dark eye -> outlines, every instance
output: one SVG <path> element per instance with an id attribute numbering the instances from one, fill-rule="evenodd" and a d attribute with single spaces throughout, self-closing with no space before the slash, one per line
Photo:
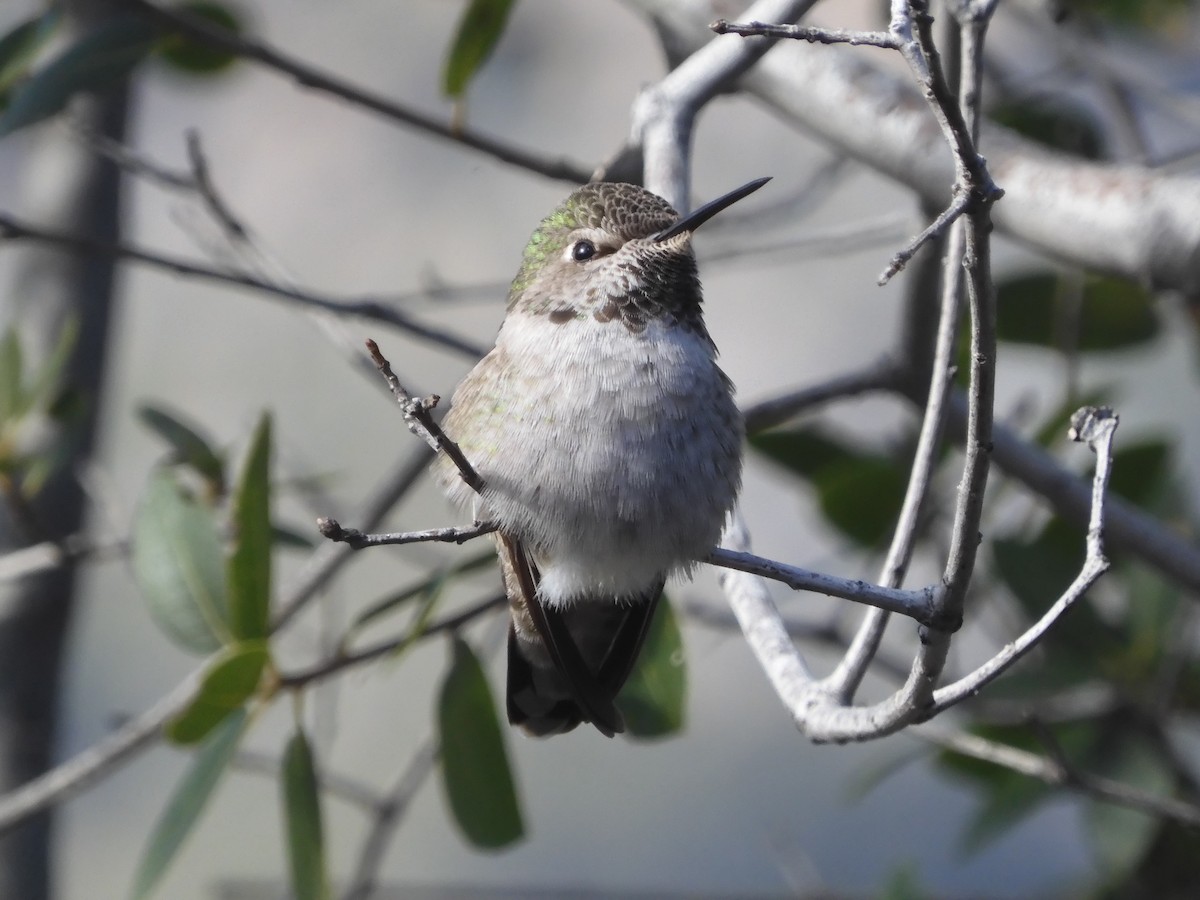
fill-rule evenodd
<path id="1" fill-rule="evenodd" d="M 583 240 L 576 242 L 572 249 L 572 256 L 577 261 L 585 261 L 591 259 L 596 255 L 597 251 L 595 245 L 590 241 Z"/>

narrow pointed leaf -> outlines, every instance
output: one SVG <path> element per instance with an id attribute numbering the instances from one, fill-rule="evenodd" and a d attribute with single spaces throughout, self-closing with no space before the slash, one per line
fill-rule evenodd
<path id="1" fill-rule="evenodd" d="M 1094 843 L 1096 859 L 1107 876 L 1116 883 L 1123 883 L 1143 860 L 1164 823 L 1154 815 L 1109 803 L 1094 801 L 1089 804 L 1086 815 L 1086 824 Z M 1154 796 L 1170 796 L 1175 787 L 1170 764 L 1148 739 L 1133 730 L 1111 733 L 1093 762 L 1097 773 Z"/>
<path id="2" fill-rule="evenodd" d="M 1138 285 L 1118 278 L 1090 276 L 1085 280 L 1074 335 L 1064 334 L 1060 308 L 1064 289 L 1061 278 L 1055 273 L 1045 272 L 1013 276 L 997 284 L 997 335 L 1000 340 L 1046 347 L 1075 346 L 1082 351 L 1107 351 L 1123 349 L 1146 343 L 1156 337 L 1161 328 L 1150 294 Z"/>
<path id="3" fill-rule="evenodd" d="M 271 419 L 264 413 L 256 429 L 234 498 L 234 521 L 236 539 L 228 570 L 231 627 L 235 636 L 242 639 L 255 639 L 265 637 L 268 631 L 273 533 L 270 517 L 270 485 Z"/>
<path id="4" fill-rule="evenodd" d="M 159 48 L 161 58 L 174 68 L 192 75 L 211 75 L 227 69 L 238 59 L 235 55 L 225 50 L 192 40 L 178 33 L 172 33 L 164 37 Z M 243 31 L 239 13 L 230 4 L 196 0 L 176 7 L 177 11 L 200 19 L 211 25 L 218 26 L 236 36 Z"/>
<path id="5" fill-rule="evenodd" d="M 1059 95 L 1054 101 L 1023 100 L 1002 105 L 989 113 L 997 122 L 1047 146 L 1088 159 L 1102 159 L 1105 154 L 1105 137 L 1101 122 L 1091 110 L 1080 103 L 1069 101 Z"/>
<path id="6" fill-rule="evenodd" d="M 442 685 L 438 713 L 441 744 L 441 768 L 445 793 L 456 822 L 469 841 L 477 847 L 495 849 L 511 844 L 523 836 L 524 830 L 506 750 L 490 689 L 479 661 L 466 643 L 457 637 L 453 644 L 452 666 Z"/>
<path id="7" fill-rule="evenodd" d="M 134 525 L 132 559 L 135 576 L 157 624 L 179 646 L 196 653 L 211 653 L 229 639 L 224 588 L 224 561 L 216 526 L 209 512 L 185 495 L 169 472 L 159 471 L 152 475 Z"/>
<path id="8" fill-rule="evenodd" d="M 18 417 L 21 413 L 23 386 L 23 362 L 20 338 L 15 328 L 10 325 L 0 340 L 0 425 Z"/>
<path id="9" fill-rule="evenodd" d="M 477 72 L 490 55 L 502 35 L 515 0 L 471 0 L 461 19 L 443 71 L 443 91 L 452 98 L 460 98 Z"/>
<path id="10" fill-rule="evenodd" d="M 303 731 L 298 729 L 286 747 L 283 759 L 283 810 L 291 875 L 292 895 L 297 900 L 327 900 L 331 895 L 327 871 L 318 780 L 310 745 Z"/>
<path id="11" fill-rule="evenodd" d="M 51 10 L 39 16 L 34 17 L 13 28 L 0 39 L 0 95 L 26 74 L 29 65 L 40 49 L 57 28 L 61 15 L 57 10 Z"/>
<path id="12" fill-rule="evenodd" d="M 73 314 L 62 325 L 54 347 L 34 377 L 26 399 L 29 408 L 44 409 L 57 418 L 65 418 L 71 414 L 71 395 L 62 388 L 65 379 L 65 375 L 79 336 L 79 319 Z"/>
<path id="13" fill-rule="evenodd" d="M 177 415 L 160 407 L 147 404 L 138 408 L 138 415 L 144 425 L 152 430 L 173 449 L 176 460 L 189 466 L 214 486 L 218 494 L 223 491 L 224 479 L 224 459 L 196 429 L 182 421 Z"/>
<path id="14" fill-rule="evenodd" d="M 659 738 L 677 733 L 683 728 L 686 705 L 686 666 L 682 635 L 675 615 L 665 596 L 658 604 L 638 660 L 617 701 L 625 721 L 628 735 L 638 738 Z"/>
<path id="15" fill-rule="evenodd" d="M 255 641 L 231 646 L 222 651 L 204 677 L 202 684 L 191 704 L 165 727 L 165 735 L 177 744 L 192 744 L 203 740 L 229 716 L 242 708 L 257 691 L 269 654 L 265 642 Z"/>
<path id="16" fill-rule="evenodd" d="M 63 109 L 75 94 L 103 88 L 129 74 L 152 50 L 157 39 L 157 32 L 143 19 L 136 16 L 119 16 L 109 19 L 68 48 L 59 56 L 14 89 L 8 106 L 0 116 L 0 137 L 55 115 Z"/>
<path id="17" fill-rule="evenodd" d="M 134 900 L 144 900 L 150 896 L 199 818 L 213 791 L 234 755 L 247 723 L 246 713 L 240 712 L 225 721 L 197 752 L 189 769 L 175 790 L 151 833 L 135 876 L 130 896 Z"/>

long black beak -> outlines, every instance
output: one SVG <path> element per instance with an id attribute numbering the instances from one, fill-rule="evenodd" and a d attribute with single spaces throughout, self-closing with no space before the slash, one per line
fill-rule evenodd
<path id="1" fill-rule="evenodd" d="M 754 180 L 706 204 L 681 218 L 675 223 L 652 237 L 653 242 L 664 241 L 684 232 L 693 232 L 701 225 L 726 208 L 757 190 L 772 179 L 768 176 Z"/>

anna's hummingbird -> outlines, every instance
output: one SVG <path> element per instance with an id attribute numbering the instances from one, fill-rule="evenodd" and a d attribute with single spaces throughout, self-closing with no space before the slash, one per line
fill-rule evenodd
<path id="1" fill-rule="evenodd" d="M 510 722 L 537 736 L 566 732 L 585 720 L 609 737 L 624 728 L 613 702 L 633 667 L 668 574 L 687 572 L 716 545 L 740 487 L 743 426 L 729 380 L 716 364 L 717 351 L 702 318 L 700 285 L 690 239 L 697 226 L 768 181 L 764 177 L 682 217 L 663 198 L 631 184 L 591 183 L 575 191 L 535 229 L 509 293 L 506 315 L 493 348 L 459 384 L 443 426 L 486 483 L 481 495 L 473 494 L 443 453 L 437 464 L 438 478 L 453 501 L 499 526 L 495 536 L 510 610 L 507 710 Z"/>

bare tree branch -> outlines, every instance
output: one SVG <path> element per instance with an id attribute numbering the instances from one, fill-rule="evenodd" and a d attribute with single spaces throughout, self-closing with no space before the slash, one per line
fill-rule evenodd
<path id="1" fill-rule="evenodd" d="M 1005 201 L 997 206 L 992 219 L 999 230 L 1058 259 L 1088 268 L 1194 293 L 1200 282 L 1200 179 L 1129 165 L 1090 162 L 1052 152 L 997 125 L 983 127 L 991 174 L 1006 189 Z M 908 188 L 916 189 L 925 203 L 937 209 L 947 205 L 953 162 L 938 129 L 909 83 L 867 60 L 864 53 L 791 42 L 772 52 L 739 79 L 738 86 L 774 109 L 782 118 Z M 677 51 L 692 52 L 710 39 L 706 18 L 692 4 L 626 0 L 649 19 Z"/>
<path id="2" fill-rule="evenodd" d="M 634 106 L 631 141 L 643 149 L 645 183 L 649 189 L 665 198 L 682 212 L 689 209 L 691 141 L 696 116 L 710 100 L 753 66 L 772 46 L 769 42 L 734 43 L 714 40 L 699 48 L 658 83 L 643 91 Z M 801 17 L 816 0 L 759 0 L 747 13 L 781 21 L 788 21 Z"/>
<path id="3" fill-rule="evenodd" d="M 746 552 L 717 547 L 702 561 L 724 568 L 755 575 L 785 584 L 793 589 L 825 594 L 905 615 L 924 625 L 939 624 L 940 586 L 931 586 L 917 590 L 903 590 L 875 585 L 859 580 L 842 578 L 808 570 L 756 556 Z"/>
<path id="4" fill-rule="evenodd" d="M 553 179 L 579 184 L 589 181 L 591 169 L 565 160 L 545 158 L 499 140 L 460 129 L 403 106 L 385 97 L 331 76 L 301 61 L 287 56 L 264 42 L 238 36 L 197 16 L 181 10 L 168 9 L 145 0 L 119 0 L 119 4 L 145 15 L 169 32 L 181 34 L 196 42 L 257 63 L 293 79 L 301 86 L 334 96 L 430 135 L 479 151 L 500 161 Z"/>
<path id="5" fill-rule="evenodd" d="M 464 527 L 455 526 L 410 532 L 374 534 L 367 534 L 355 529 L 345 529 L 334 519 L 323 517 L 318 519 L 318 529 L 322 535 L 331 541 L 345 543 L 357 550 L 372 546 L 391 545 L 400 545 L 421 542 L 443 542 L 461 544 L 473 539 L 494 532 L 498 527 L 495 523 L 483 522 Z"/>
<path id="6" fill-rule="evenodd" d="M 388 324 L 416 337 L 475 360 L 482 355 L 485 349 L 441 329 L 423 324 L 391 305 L 372 299 L 353 301 L 341 300 L 270 282 L 251 274 L 228 271 L 124 243 L 112 243 L 42 228 L 21 221 L 0 212 L 0 240 L 28 240 L 55 247 L 71 253 L 98 253 L 115 258 L 137 262 L 176 274 L 252 290 L 290 301 L 302 306 L 342 316 L 355 316 Z"/>
<path id="7" fill-rule="evenodd" d="M 1083 772 L 1064 764 L 1065 760 L 1057 760 L 968 733 L 942 728 L 933 724 L 922 724 L 911 731 L 914 736 L 950 751 L 1015 771 L 1053 786 L 1067 788 L 1090 798 L 1137 810 L 1156 817 L 1195 827 L 1200 826 L 1200 806 L 1173 798 L 1154 795 L 1124 783 Z"/>
<path id="8" fill-rule="evenodd" d="M 1098 458 L 1092 485 L 1092 503 L 1087 539 L 1087 553 L 1082 569 L 1068 588 L 1035 624 L 986 663 L 967 676 L 934 692 L 931 714 L 941 711 L 974 694 L 1009 668 L 1043 638 L 1046 633 L 1109 567 L 1103 545 L 1106 523 L 1107 488 L 1112 466 L 1112 444 L 1118 419 L 1109 408 L 1084 408 L 1072 417 L 1071 439 L 1085 442 Z"/>

